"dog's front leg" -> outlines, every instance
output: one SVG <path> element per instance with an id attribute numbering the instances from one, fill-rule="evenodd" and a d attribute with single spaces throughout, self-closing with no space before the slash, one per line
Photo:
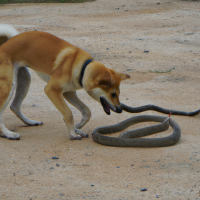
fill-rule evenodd
<path id="1" fill-rule="evenodd" d="M 90 120 L 91 114 L 90 110 L 78 97 L 75 91 L 72 92 L 65 92 L 63 95 L 65 99 L 79 110 L 82 114 L 82 118 L 80 122 L 76 125 L 75 132 L 83 137 L 87 138 L 88 137 L 90 136 L 88 134 L 83 132 L 80 130 L 78 129 L 80 129 Z"/>
<path id="2" fill-rule="evenodd" d="M 77 133 L 76 133 L 75 129 L 73 116 L 71 111 L 67 104 L 66 103 L 63 96 L 62 92 L 59 90 L 54 90 L 56 89 L 52 87 L 47 84 L 47 86 L 45 88 L 45 92 L 46 94 L 57 109 L 61 114 L 63 117 L 66 124 L 67 125 L 71 140 L 78 140 L 82 139 L 82 136 Z"/>
<path id="3" fill-rule="evenodd" d="M 65 92 L 63 95 L 66 100 L 71 104 L 77 108 L 82 114 L 82 118 L 81 120 L 76 126 L 77 129 L 80 129 L 90 120 L 91 116 L 91 112 L 89 108 L 79 99 L 75 91 L 71 92 Z"/>

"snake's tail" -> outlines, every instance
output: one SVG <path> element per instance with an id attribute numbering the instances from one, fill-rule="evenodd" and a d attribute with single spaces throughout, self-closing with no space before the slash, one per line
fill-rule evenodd
<path id="1" fill-rule="evenodd" d="M 189 116 L 194 116 L 200 113 L 200 109 L 192 112 L 177 111 L 173 110 L 166 109 L 155 105 L 151 105 L 151 104 L 138 107 L 131 107 L 126 105 L 122 103 L 121 104 L 121 108 L 127 112 L 133 113 L 137 113 L 146 111 L 151 110 L 166 114 L 176 115 Z"/>

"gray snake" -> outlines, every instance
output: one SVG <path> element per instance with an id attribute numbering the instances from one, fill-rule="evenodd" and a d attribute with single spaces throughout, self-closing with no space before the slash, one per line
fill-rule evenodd
<path id="1" fill-rule="evenodd" d="M 116 124 L 112 125 L 99 127 L 94 130 L 92 134 L 92 137 L 94 141 L 100 144 L 108 146 L 127 147 L 163 147 L 170 146 L 176 144 L 180 140 L 181 134 L 181 130 L 178 124 L 172 119 L 168 116 L 167 118 L 162 116 L 148 115 L 139 115 L 141 116 L 136 116 L 125 120 Z M 153 105 L 147 105 L 139 107 L 131 107 L 121 103 L 121 106 L 124 111 L 132 113 L 136 113 L 151 110 L 167 114 L 179 115 L 188 116 L 193 116 L 199 114 L 200 110 L 192 112 L 187 112 L 170 110 L 166 109 Z M 128 131 L 119 135 L 119 137 L 110 137 L 101 134 L 107 134 L 112 133 L 119 132 L 134 124 L 148 121 L 162 122 L 160 124 L 134 130 Z M 173 133 L 167 137 L 159 138 L 139 138 L 150 135 L 167 130 L 170 125 L 173 129 Z"/>

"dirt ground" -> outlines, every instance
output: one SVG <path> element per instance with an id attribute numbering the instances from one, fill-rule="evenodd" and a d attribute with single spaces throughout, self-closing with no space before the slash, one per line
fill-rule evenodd
<path id="1" fill-rule="evenodd" d="M 125 112 L 118 114 L 112 113 L 109 117 L 105 114 L 100 104 L 89 97 L 83 89 L 78 92 L 79 97 L 92 109 L 92 119 L 82 130 L 89 133 L 90 137 L 81 141 L 70 141 L 65 124 L 61 116 L 43 92 L 45 83 L 31 70 L 32 83 L 28 94 L 23 104 L 23 113 L 30 118 L 45 122 L 42 126 L 30 127 L 25 125 L 7 108 L 4 114 L 4 124 L 10 129 L 20 134 L 22 140 L 14 141 L 0 138 L 0 199 L 19 200 L 50 199 L 58 200 L 93 199 L 129 199 L 139 200 L 146 199 L 200 199 L 200 116 L 192 117 L 172 116 L 175 121 L 181 126 L 182 134 L 180 142 L 174 146 L 162 148 L 129 148 L 109 147 L 97 144 L 93 141 L 91 136 L 94 129 L 99 126 L 114 124 L 137 114 L 129 114 Z M 56 35 L 90 52 L 94 58 L 109 67 L 121 72 L 131 74 L 131 80 L 122 82 L 120 101 L 131 106 L 139 106 L 147 104 L 153 104 L 167 108 L 186 111 L 192 111 L 200 108 L 200 5 L 200 1 L 158 0 L 98 0 L 94 2 L 79 4 L 16 4 L 0 6 L 0 23 L 12 24 L 20 32 L 35 30 L 45 31 Z M 81 118 L 81 114 L 71 106 L 77 124 Z M 161 137 L 171 134 L 170 130 L 153 137 Z M 164 115 L 149 110 L 146 114 Z M 169 73 L 152 73 L 157 71 L 165 72 L 173 68 Z M 137 128 L 145 125 L 141 124 L 130 128 Z M 58 159 L 52 159 L 55 155 Z M 145 126 L 151 124 L 146 122 Z"/>

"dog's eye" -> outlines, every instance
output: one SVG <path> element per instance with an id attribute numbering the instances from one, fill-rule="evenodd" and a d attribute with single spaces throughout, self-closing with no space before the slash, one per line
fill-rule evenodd
<path id="1" fill-rule="evenodd" d="M 115 93 L 112 93 L 112 97 L 115 98 L 117 97 Z"/>

